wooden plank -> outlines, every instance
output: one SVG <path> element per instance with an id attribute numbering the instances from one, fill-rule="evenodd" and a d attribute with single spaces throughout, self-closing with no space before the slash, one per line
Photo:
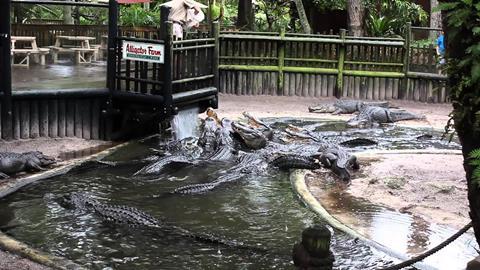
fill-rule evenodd
<path id="1" fill-rule="evenodd" d="M 361 77 L 355 77 L 355 85 L 354 96 L 352 96 L 356 99 L 360 99 L 361 95 L 360 96 L 361 81 Z"/>
<path id="2" fill-rule="evenodd" d="M 41 100 L 39 109 L 40 113 L 39 129 L 39 133 L 40 137 L 48 137 L 49 133 L 48 127 L 49 123 L 48 122 L 49 118 L 48 116 L 49 112 L 48 107 L 48 100 Z"/>
<path id="3" fill-rule="evenodd" d="M 334 90 L 335 91 L 336 80 L 336 76 L 329 75 L 328 78 L 328 96 L 331 97 L 335 96 Z"/>
<path id="4" fill-rule="evenodd" d="M 82 101 L 80 100 L 75 100 L 74 103 L 74 110 L 75 108 L 74 115 L 74 131 L 75 137 L 79 138 L 83 138 L 83 132 L 82 123 L 83 125 L 82 118 L 83 114 Z"/>
<path id="5" fill-rule="evenodd" d="M 386 98 L 386 84 L 385 82 L 386 78 L 379 78 L 379 99 L 381 100 L 385 100 Z M 382 53 L 384 53 L 383 51 Z"/>
<path id="6" fill-rule="evenodd" d="M 33 100 L 31 101 L 30 102 L 30 138 L 37 138 L 40 136 L 39 133 L 39 122 L 40 118 L 39 111 L 39 103 L 37 100 Z"/>
<path id="7" fill-rule="evenodd" d="M 385 99 L 387 100 L 391 100 L 393 95 L 393 89 L 392 87 L 393 79 L 389 78 L 387 78 L 385 82 Z"/>
<path id="8" fill-rule="evenodd" d="M 392 98 L 395 99 L 399 99 L 399 93 L 400 79 L 393 79 L 393 91 Z"/>
<path id="9" fill-rule="evenodd" d="M 58 137 L 60 137 L 62 138 L 66 136 L 66 103 L 65 99 L 59 99 L 58 102 Z"/>
<path id="10" fill-rule="evenodd" d="M 21 113 L 20 120 L 21 129 L 20 134 L 20 138 L 25 139 L 30 138 L 30 106 L 29 101 L 22 101 L 17 103 L 20 107 L 20 115 Z"/>
<path id="11" fill-rule="evenodd" d="M 67 99 L 66 102 L 66 136 L 69 137 L 74 137 L 75 135 L 75 100 L 71 99 Z"/>
<path id="12" fill-rule="evenodd" d="M 92 114 L 91 101 L 90 99 L 86 99 L 81 102 L 83 110 L 82 121 L 82 137 L 85 139 L 91 139 L 91 116 Z"/>
<path id="13" fill-rule="evenodd" d="M 49 137 L 54 138 L 58 137 L 58 104 L 56 99 L 54 99 L 49 101 L 48 126 L 48 131 Z"/>
<path id="14" fill-rule="evenodd" d="M 12 114 L 13 124 L 13 139 L 20 139 L 21 135 L 21 119 L 20 110 L 19 101 L 13 101 L 12 104 L 13 108 L 12 109 L 13 116 Z"/>

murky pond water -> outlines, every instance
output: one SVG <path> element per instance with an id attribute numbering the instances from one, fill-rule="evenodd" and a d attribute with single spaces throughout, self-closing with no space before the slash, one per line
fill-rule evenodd
<path id="1" fill-rule="evenodd" d="M 291 250 L 294 243 L 299 241 L 302 230 L 310 225 L 324 222 L 302 205 L 291 190 L 288 174 L 280 172 L 269 175 L 250 177 L 226 185 L 210 193 L 192 196 L 164 196 L 176 187 L 194 183 L 209 182 L 218 177 L 219 171 L 232 165 L 219 163 L 173 168 L 153 177 L 135 178 L 131 175 L 144 165 L 134 162 L 130 164 L 113 167 L 103 166 L 83 166 L 65 175 L 30 185 L 0 201 L 0 227 L 9 228 L 5 231 L 16 238 L 44 251 L 69 258 L 91 269 L 292 269 Z M 72 191 L 86 191 L 105 202 L 136 207 L 162 220 L 182 227 L 196 233 L 211 233 L 223 238 L 242 242 L 247 245 L 268 248 L 272 252 L 265 254 L 198 242 L 162 231 L 155 232 L 104 225 L 99 218 L 91 214 L 65 209 L 53 201 L 44 199 L 46 193 L 64 194 Z M 332 248 L 336 258 L 335 269 L 377 269 L 398 261 L 381 252 L 376 250 L 340 232 L 334 232 Z M 421 141 L 417 144 L 402 143 L 401 136 L 406 140 L 422 135 L 424 131 L 416 131 L 403 128 L 391 128 L 373 138 L 382 140 L 376 148 L 388 149 L 404 148 L 409 145 L 414 148 L 459 148 L 436 140 Z M 118 150 L 107 160 L 139 160 L 153 154 L 151 148 L 158 148 L 159 140 L 154 138 L 146 141 L 133 143 Z M 291 123 L 323 130 L 326 136 L 333 136 L 332 129 L 342 129 L 340 122 L 296 121 L 288 119 L 273 125 L 279 127 Z M 367 134 L 360 130 L 348 130 L 356 135 L 344 134 L 345 138 L 362 134 L 370 138 L 375 134 L 372 130 Z"/>
<path id="2" fill-rule="evenodd" d="M 325 208 L 330 214 L 343 223 L 354 229 L 369 239 L 388 247 L 396 253 L 406 254 L 410 257 L 418 255 L 436 246 L 458 231 L 449 227 L 428 222 L 423 217 L 406 213 L 402 213 L 386 207 L 372 204 L 365 199 L 354 197 L 343 188 L 335 184 L 330 174 L 321 172 L 320 176 L 321 182 L 321 192 L 315 192 Z M 475 240 L 472 229 L 435 254 L 426 258 L 423 262 L 438 269 L 460 270 L 465 268 L 467 262 L 478 255 L 476 250 L 478 246 Z M 315 177 L 315 182 L 320 178 Z"/>

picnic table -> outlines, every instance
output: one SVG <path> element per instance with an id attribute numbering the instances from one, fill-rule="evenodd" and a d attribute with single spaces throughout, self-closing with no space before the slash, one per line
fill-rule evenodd
<path id="1" fill-rule="evenodd" d="M 98 52 L 98 48 L 94 48 L 90 45 L 90 41 L 95 40 L 95 37 L 81 36 L 66 36 L 62 35 L 56 37 L 55 45 L 50 47 L 52 51 L 52 57 L 55 64 L 58 60 L 58 54 L 74 54 L 75 58 L 75 62 L 78 64 L 85 63 L 91 63 L 93 57 Z"/>
<path id="2" fill-rule="evenodd" d="M 38 48 L 36 41 L 36 37 L 32 36 L 11 36 L 11 50 L 12 64 L 15 66 L 22 66 L 29 67 L 30 63 L 30 56 L 34 56 L 33 60 L 40 63 L 40 65 L 45 65 L 46 61 L 45 60 L 45 56 L 51 51 L 47 48 Z M 22 56 L 21 60 L 16 63 L 15 58 L 16 54 Z M 18 47 L 19 43 L 23 43 L 23 47 L 19 46 Z"/>

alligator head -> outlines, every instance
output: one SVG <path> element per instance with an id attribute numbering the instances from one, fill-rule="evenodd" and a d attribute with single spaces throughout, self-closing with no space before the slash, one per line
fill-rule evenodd
<path id="1" fill-rule="evenodd" d="M 360 114 L 352 118 L 346 122 L 347 127 L 356 128 L 361 128 L 370 127 L 374 124 L 373 123 L 370 118 L 363 114 Z"/>
<path id="2" fill-rule="evenodd" d="M 216 135 L 215 135 L 218 128 L 217 123 L 217 121 L 212 117 L 207 117 L 205 120 L 203 130 L 198 142 L 199 145 L 205 148 L 206 151 L 213 151 L 215 147 L 215 141 Z"/>
<path id="3" fill-rule="evenodd" d="M 98 204 L 99 206 L 100 202 L 84 193 L 78 192 L 74 192 L 70 193 L 54 199 L 58 204 L 65 208 L 70 209 L 76 209 L 83 210 L 94 209 Z"/>
<path id="4" fill-rule="evenodd" d="M 332 113 L 336 111 L 336 107 L 332 104 L 319 104 L 317 105 L 316 105 L 308 107 L 309 112 L 322 113 Z"/>
<path id="5" fill-rule="evenodd" d="M 30 161 L 35 163 L 41 166 L 47 166 L 56 163 L 56 159 L 53 157 L 47 156 L 42 153 L 43 152 L 37 151 L 29 151 L 31 152 L 26 152 L 21 155 L 26 159 L 27 162 Z"/>
<path id="6" fill-rule="evenodd" d="M 233 131 L 239 135 L 248 147 L 255 150 L 260 149 L 266 146 L 267 142 L 267 138 L 264 135 L 262 131 L 252 128 L 244 124 L 236 122 L 232 122 L 231 126 L 232 126 Z"/>

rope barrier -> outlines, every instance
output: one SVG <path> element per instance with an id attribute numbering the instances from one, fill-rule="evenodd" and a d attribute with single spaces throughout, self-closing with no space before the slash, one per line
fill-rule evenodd
<path id="1" fill-rule="evenodd" d="M 456 233 L 435 247 L 421 254 L 401 263 L 385 268 L 379 270 L 396 270 L 401 269 L 414 264 L 432 255 L 448 245 L 455 240 L 473 226 L 471 221 Z"/>

